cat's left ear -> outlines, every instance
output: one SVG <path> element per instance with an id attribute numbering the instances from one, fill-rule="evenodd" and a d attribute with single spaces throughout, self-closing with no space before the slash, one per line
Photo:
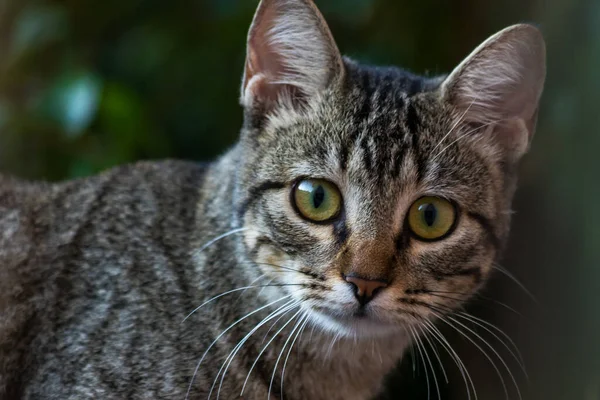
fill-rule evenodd
<path id="1" fill-rule="evenodd" d="M 518 24 L 507 28 L 494 35 L 484 42 L 451 73 L 441 86 L 442 96 L 455 110 L 455 117 L 482 127 L 482 131 L 492 135 L 492 140 L 501 146 L 509 158 L 516 161 L 528 150 L 536 125 L 539 101 L 542 93 L 546 74 L 545 43 L 540 31 L 532 25 Z"/>
<path id="2" fill-rule="evenodd" d="M 241 104 L 247 108 L 258 108 L 264 112 L 269 112 L 274 108 L 283 104 L 294 107 L 304 104 L 343 76 L 344 69 L 342 59 L 328 27 L 312 0 L 261 0 L 249 32 L 247 46 L 247 55 L 241 93 Z"/>

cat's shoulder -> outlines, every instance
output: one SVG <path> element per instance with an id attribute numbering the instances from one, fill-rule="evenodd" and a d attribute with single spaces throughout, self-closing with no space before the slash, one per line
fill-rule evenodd
<path id="1" fill-rule="evenodd" d="M 17 287 L 15 275 L 23 275 L 28 267 L 38 269 L 48 263 L 39 261 L 51 258 L 60 249 L 72 242 L 76 235 L 88 232 L 94 236 L 103 225 L 112 236 L 118 234 L 112 227 L 118 224 L 123 227 L 127 224 L 134 226 L 159 218 L 170 229 L 180 223 L 179 219 L 192 220 L 199 191 L 208 165 L 184 161 L 166 160 L 153 162 L 141 162 L 119 166 L 89 177 L 54 183 L 26 181 L 0 173 L 0 293 L 8 294 L 6 285 Z M 0 294 L 0 316 L 7 299 Z"/>
<path id="2" fill-rule="evenodd" d="M 14 177 L 0 174 L 0 268 L 20 258 L 14 251 L 27 255 L 29 246 L 39 247 L 43 243 L 51 243 L 55 247 L 68 242 L 81 224 L 120 218 L 125 212 L 136 213 L 136 218 L 141 219 L 149 213 L 164 213 L 170 208 L 174 211 L 183 206 L 192 207 L 191 202 L 197 199 L 207 166 L 199 163 L 171 160 L 150 162 L 146 161 L 115 167 L 94 176 L 54 183 L 25 181 Z"/>

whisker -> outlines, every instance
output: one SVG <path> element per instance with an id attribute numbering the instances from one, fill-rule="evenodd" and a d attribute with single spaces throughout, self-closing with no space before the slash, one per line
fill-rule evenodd
<path id="1" fill-rule="evenodd" d="M 182 323 L 186 321 L 192 315 L 206 305 L 219 298 L 232 293 L 253 288 L 275 287 L 296 286 L 304 286 L 304 284 L 269 284 L 267 285 L 261 285 L 247 286 L 230 290 L 213 297 L 203 303 L 188 314 L 182 321 Z"/>
<path id="2" fill-rule="evenodd" d="M 499 333 L 507 339 L 512 345 L 514 349 L 518 355 L 520 360 L 523 365 L 524 363 L 524 359 L 518 347 L 511 338 L 511 337 L 502 330 L 493 324 L 480 318 L 474 316 L 474 315 L 465 312 L 461 313 L 466 317 L 468 317 L 478 321 L 483 324 L 484 324 L 493 329 Z"/>
<path id="3" fill-rule="evenodd" d="M 249 286 L 253 285 L 258 281 L 263 278 L 266 277 L 266 274 L 262 274 L 251 282 L 250 282 Z M 257 296 L 258 297 L 260 296 L 266 285 L 270 285 L 274 279 L 275 278 L 271 278 L 265 285 L 261 285 L 263 286 L 258 293 Z M 246 290 L 243 290 L 239 295 L 236 300 L 236 302 L 240 302 L 239 301 L 246 292 Z"/>
<path id="4" fill-rule="evenodd" d="M 464 118 L 474 103 L 475 103 L 476 99 L 474 99 L 456 121 L 451 127 L 449 131 L 436 145 L 431 151 L 430 153 L 433 153 L 454 130 L 459 124 L 463 122 Z"/>
<path id="5" fill-rule="evenodd" d="M 281 315 L 273 322 L 263 337 L 261 344 L 264 343 L 268 335 L 271 331 L 284 316 L 285 315 Z"/>
<path id="6" fill-rule="evenodd" d="M 271 393 L 275 376 L 277 371 L 277 367 L 286 348 L 288 344 L 293 337 L 295 332 L 299 329 L 300 325 L 303 323 L 303 319 L 306 314 L 303 314 L 297 321 L 294 327 L 288 335 L 288 337 L 284 343 L 274 366 L 272 375 L 269 386 L 267 400 L 270 400 Z"/>
<path id="7" fill-rule="evenodd" d="M 486 322 L 466 313 L 457 313 L 456 316 L 466 320 L 478 326 L 486 331 L 502 344 L 516 361 L 519 366 L 523 372 L 527 379 L 529 378 L 526 370 L 522 356 L 517 346 L 507 334 L 503 331 L 492 324 L 488 323 L 487 324 L 496 330 L 506 338 L 510 343 L 514 347 L 515 351 L 501 338 L 490 329 L 483 324 L 477 321 Z"/>
<path id="8" fill-rule="evenodd" d="M 259 297 L 260 297 L 260 296 L 263 292 L 265 288 L 265 287 L 269 287 L 267 286 L 263 286 L 259 291 L 256 296 Z M 270 285 L 275 279 L 276 278 L 271 278 L 266 284 L 266 285 Z M 240 296 L 241 298 L 241 295 Z"/>
<path id="9" fill-rule="evenodd" d="M 213 244 L 231 235 L 242 232 L 248 230 L 248 228 L 236 228 L 220 235 L 212 239 L 206 243 L 197 250 L 195 254 L 198 254 L 202 252 L 207 248 Z"/>
<path id="10" fill-rule="evenodd" d="M 480 318 L 478 318 L 464 311 L 459 313 L 451 313 L 454 315 L 470 322 L 478 326 L 486 331 L 490 334 L 504 346 L 515 360 L 523 372 L 526 378 L 529 378 L 527 374 L 523 357 L 518 347 L 510 337 L 504 331 L 492 324 Z M 436 304 L 435 306 L 425 303 L 421 303 L 427 307 L 435 307 L 443 311 L 445 307 L 447 311 L 452 311 L 443 305 Z M 512 345 L 513 349 L 501 338 L 489 328 L 491 328 L 503 336 Z M 472 333 L 479 338 L 489 347 L 496 353 L 495 349 L 475 332 Z M 501 361 L 505 364 L 503 358 L 496 354 Z M 456 322 L 463 326 L 457 320 Z"/>
<path id="11" fill-rule="evenodd" d="M 470 387 L 472 388 L 475 400 L 477 400 L 477 394 L 476 389 L 469 372 L 466 366 L 447 340 L 440 330 L 431 322 L 425 319 L 424 320 L 425 325 L 430 332 L 431 332 L 433 336 L 442 346 L 454 361 L 456 364 L 461 374 L 467 390 L 467 400 L 471 400 L 471 392 Z"/>
<path id="12" fill-rule="evenodd" d="M 423 325 L 419 324 L 417 326 L 428 343 L 434 354 L 442 370 L 442 371 L 446 385 L 447 384 L 449 383 L 448 377 L 446 373 L 438 351 L 436 347 L 427 334 L 429 332 L 425 330 Z"/>
<path id="13" fill-rule="evenodd" d="M 301 331 L 299 339 L 298 352 L 297 354 L 300 354 L 300 349 L 302 338 L 304 331 L 304 326 Z M 310 320 L 310 316 L 308 312 L 307 315 L 306 322 L 308 323 Z"/>
<path id="14" fill-rule="evenodd" d="M 284 383 L 285 371 L 287 363 L 294 345 L 299 336 L 301 335 L 309 320 L 309 315 L 307 311 L 304 318 L 304 321 L 298 332 L 294 338 L 291 344 L 285 359 L 282 370 L 281 381 L 281 400 L 283 400 L 284 392 Z"/>
<path id="15" fill-rule="evenodd" d="M 502 358 L 496 349 L 477 333 L 451 316 L 447 316 L 447 318 L 453 321 L 461 326 L 472 334 L 484 343 L 496 356 L 501 362 L 507 371 L 517 390 L 518 398 L 522 400 L 522 398 L 518 384 L 511 370 L 508 366 L 503 357 Z M 507 398 L 508 400 L 508 393 Z"/>
<path id="16" fill-rule="evenodd" d="M 226 358 L 217 374 L 209 393 L 209 400 L 214 388 L 216 382 L 224 367 L 225 367 L 221 379 L 217 393 L 217 400 L 219 399 L 222 386 L 229 367 L 236 355 L 250 337 L 270 320 L 281 314 L 282 315 L 286 315 L 291 310 L 299 305 L 298 300 L 290 300 L 290 301 L 281 306 L 276 310 L 271 313 L 257 324 L 253 329 L 243 337 L 229 354 L 227 358 Z"/>
<path id="17" fill-rule="evenodd" d="M 280 301 L 290 297 L 294 294 L 293 293 L 288 295 L 284 296 L 261 307 L 253 311 L 248 313 L 236 321 L 218 335 L 216 339 L 212 342 L 202 356 L 195 369 L 190 383 L 186 395 L 185 400 L 188 400 L 195 378 L 202 363 L 206 356 L 210 350 L 217 342 L 223 335 L 239 323 L 247 318 Z"/>
<path id="18" fill-rule="evenodd" d="M 276 264 L 268 263 L 257 262 L 256 264 L 259 265 L 269 266 L 278 269 L 282 269 L 286 270 L 290 272 L 295 272 L 304 275 L 308 276 L 315 279 L 324 280 L 324 278 L 315 272 L 305 271 L 289 267 Z M 281 272 L 286 272 L 284 271 L 278 271 Z"/>
<path id="19" fill-rule="evenodd" d="M 269 346 L 275 339 L 285 328 L 291 321 L 295 319 L 302 310 L 298 310 L 282 327 L 278 330 L 260 352 L 251 367 L 244 382 L 242 389 L 240 393 L 240 397 L 242 396 L 251 374 L 259 359 Z"/>
<path id="20" fill-rule="evenodd" d="M 448 321 L 445 317 L 449 317 L 437 313 L 432 306 L 432 312 L 437 315 L 440 320 L 452 328 L 460 334 L 470 342 L 476 347 L 477 347 L 482 354 L 487 358 L 498 375 L 503 387 L 504 392 L 507 400 L 509 399 L 509 395 L 507 387 L 504 379 L 500 371 L 493 360 L 485 350 L 480 346 L 468 335 L 460 329 L 455 325 Z M 520 392 L 519 397 L 520 399 Z"/>
<path id="21" fill-rule="evenodd" d="M 478 299 L 484 300 L 489 302 L 500 306 L 506 309 L 523 318 L 525 318 L 523 315 L 512 307 L 502 302 L 492 298 L 480 294 L 475 292 L 474 296 Z M 469 297 L 473 295 L 469 293 L 456 292 L 442 291 L 432 291 L 428 290 L 424 293 L 433 295 L 437 297 L 449 299 L 459 301 L 464 301 L 464 298 L 460 298 L 446 297 L 438 294 L 446 294 Z M 489 305 L 481 304 L 488 308 L 492 309 Z"/>
<path id="22" fill-rule="evenodd" d="M 495 120 L 481 125 L 476 128 L 470 130 L 460 136 L 445 147 L 440 151 L 431 159 L 430 163 L 432 163 L 436 161 L 445 151 L 457 142 L 462 139 L 470 135 L 470 134 L 488 126 L 499 122 L 502 122 L 502 120 Z"/>
<path id="23" fill-rule="evenodd" d="M 420 343 L 415 332 L 411 326 L 407 326 L 410 330 L 411 335 L 417 347 L 417 350 L 423 363 L 425 373 L 427 389 L 427 399 L 430 400 L 431 395 L 430 388 L 429 374 L 428 371 L 424 356 L 420 346 Z"/>
<path id="24" fill-rule="evenodd" d="M 430 357 L 424 344 L 422 340 L 418 334 L 415 328 L 415 335 L 416 339 L 420 342 L 421 346 L 421 347 L 430 367 L 433 376 L 433 380 L 435 385 L 438 397 L 438 400 L 441 400 L 441 395 L 438 381 L 436 372 Z"/>
<path id="25" fill-rule="evenodd" d="M 523 283 L 519 280 L 509 271 L 500 265 L 495 263 L 491 265 L 493 266 L 491 267 L 503 274 L 511 280 L 521 288 L 526 294 L 528 296 L 536 303 L 539 304 L 539 303 L 535 296 L 527 289 Z"/>
<path id="26" fill-rule="evenodd" d="M 252 286 L 253 285 L 258 281 L 264 277 L 266 276 L 266 274 L 262 274 L 255 279 L 250 282 L 248 286 Z M 245 290 L 239 295 L 238 300 L 243 296 L 243 295 L 246 291 Z M 266 283 L 269 284 L 271 283 L 273 279 Z"/>
<path id="27" fill-rule="evenodd" d="M 417 377 L 416 376 L 416 358 L 414 348 L 414 346 L 410 346 L 409 350 L 410 352 L 412 364 L 413 378 Z M 404 330 L 407 335 L 410 335 L 406 327 L 404 327 Z"/>
<path id="28" fill-rule="evenodd" d="M 332 354 L 335 343 L 339 338 L 340 337 L 340 333 L 338 331 L 333 337 L 325 357 L 324 358 L 324 362 L 325 364 L 325 360 L 330 359 Z"/>

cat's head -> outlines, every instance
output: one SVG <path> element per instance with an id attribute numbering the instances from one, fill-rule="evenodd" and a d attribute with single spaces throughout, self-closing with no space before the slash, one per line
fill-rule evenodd
<path id="1" fill-rule="evenodd" d="M 245 249 L 257 268 L 278 287 L 275 295 L 291 295 L 319 326 L 347 334 L 384 334 L 423 319 L 433 319 L 460 306 L 485 283 L 507 237 L 518 161 L 528 148 L 535 129 L 538 104 L 545 77 L 545 45 L 539 30 L 529 25 L 514 25 L 487 39 L 447 77 L 423 78 L 398 69 L 364 66 L 342 57 L 322 16 L 310 0 L 262 0 L 250 30 L 241 98 L 245 111 L 245 123 L 240 144 L 243 155 L 238 174 L 239 212 Z"/>

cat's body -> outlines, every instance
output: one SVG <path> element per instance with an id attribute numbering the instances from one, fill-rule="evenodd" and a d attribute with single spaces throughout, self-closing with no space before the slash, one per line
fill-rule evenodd
<path id="1" fill-rule="evenodd" d="M 245 120 L 240 142 L 216 162 L 205 165 L 171 161 L 119 167 L 95 177 L 60 184 L 26 183 L 0 176 L 0 399 L 159 399 L 238 398 L 242 398 L 303 399 L 369 399 L 381 391 L 383 379 L 416 337 L 429 333 L 434 340 L 443 340 L 432 323 L 459 307 L 484 284 L 508 234 L 510 206 L 515 187 L 517 162 L 528 148 L 534 128 L 545 71 L 543 41 L 535 27 L 515 25 L 492 37 L 446 78 L 424 79 L 396 69 L 363 66 L 341 57 L 320 14 L 309 0 L 263 0 L 251 29 L 242 92 Z"/>

